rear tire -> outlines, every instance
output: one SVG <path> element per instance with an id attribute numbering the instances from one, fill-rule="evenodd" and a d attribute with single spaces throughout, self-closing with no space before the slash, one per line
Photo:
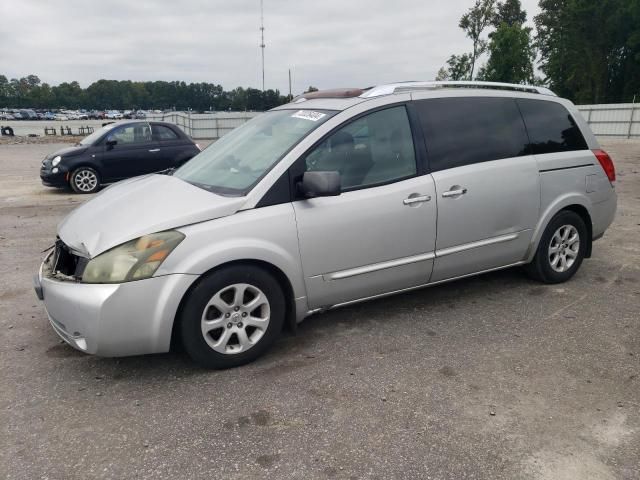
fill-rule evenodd
<path id="1" fill-rule="evenodd" d="M 81 167 L 72 172 L 69 183 L 74 192 L 82 194 L 88 194 L 95 193 L 100 187 L 100 176 L 95 169 L 88 167 Z"/>
<path id="2" fill-rule="evenodd" d="M 205 276 L 199 282 L 188 294 L 179 319 L 183 346 L 192 359 L 206 368 L 219 369 L 236 367 L 251 362 L 266 352 L 281 332 L 285 317 L 285 300 L 283 292 L 277 280 L 265 270 L 251 265 L 236 265 L 223 268 Z"/>
<path id="3" fill-rule="evenodd" d="M 527 264 L 524 268 L 528 275 L 535 279 L 545 283 L 552 284 L 564 282 L 570 279 L 578 270 L 584 258 L 589 240 L 587 228 L 583 220 L 576 212 L 564 210 L 554 216 L 547 226 L 541 238 L 534 258 L 531 263 Z"/>

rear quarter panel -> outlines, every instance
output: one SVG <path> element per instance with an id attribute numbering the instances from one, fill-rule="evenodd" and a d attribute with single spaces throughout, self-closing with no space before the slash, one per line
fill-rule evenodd
<path id="1" fill-rule="evenodd" d="M 588 211 L 591 218 L 591 229 L 594 237 L 601 235 L 611 222 L 615 211 L 616 196 L 615 192 L 594 155 L 589 149 L 584 151 L 563 152 L 536 156 L 540 178 L 540 194 L 541 214 L 533 236 L 528 258 L 532 259 L 543 232 L 550 220 L 561 210 L 572 205 L 580 205 Z"/>

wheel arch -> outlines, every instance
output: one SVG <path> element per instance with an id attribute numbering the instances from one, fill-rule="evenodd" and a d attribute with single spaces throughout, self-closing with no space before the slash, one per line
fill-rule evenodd
<path id="1" fill-rule="evenodd" d="M 69 179 L 68 181 L 71 182 L 71 177 L 76 170 L 83 168 L 89 168 L 95 171 L 98 175 L 100 184 L 102 183 L 103 179 L 103 174 L 100 167 L 86 160 L 81 160 L 76 163 L 78 164 L 74 163 L 68 167 Z"/>
<path id="2" fill-rule="evenodd" d="M 297 329 L 296 313 L 295 296 L 292 284 L 288 277 L 280 268 L 273 264 L 264 260 L 256 259 L 243 259 L 237 260 L 229 261 L 216 266 L 202 273 L 189 287 L 182 297 L 180 301 L 174 317 L 171 334 L 171 349 L 173 350 L 180 345 L 180 335 L 179 320 L 186 302 L 193 289 L 207 276 L 223 268 L 231 266 L 256 266 L 268 272 L 275 277 L 282 290 L 285 297 L 286 312 L 285 315 L 285 327 L 294 334 Z"/>
<path id="3" fill-rule="evenodd" d="M 590 258 L 592 251 L 592 245 L 593 229 L 592 220 L 588 210 L 582 205 L 578 204 L 574 204 L 564 207 L 561 211 L 567 210 L 571 211 L 579 215 L 582 219 L 587 229 L 587 244 L 585 254 L 585 258 Z"/>
<path id="4" fill-rule="evenodd" d="M 588 232 L 587 247 L 585 254 L 585 258 L 590 258 L 592 250 L 592 236 L 593 228 L 592 217 L 589 210 L 589 205 L 586 199 L 577 195 L 568 195 L 558 199 L 553 203 L 543 212 L 534 232 L 526 261 L 530 263 L 535 255 L 541 238 L 550 221 L 559 213 L 565 210 L 574 212 L 580 216 L 584 222 Z"/>

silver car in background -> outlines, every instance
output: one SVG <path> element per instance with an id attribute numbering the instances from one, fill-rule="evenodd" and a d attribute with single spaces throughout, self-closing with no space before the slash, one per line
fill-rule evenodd
<path id="1" fill-rule="evenodd" d="M 523 266 L 530 275 L 549 284 L 571 279 L 615 216 L 615 168 L 572 103 L 541 87 L 473 82 L 408 82 L 363 89 L 347 89 L 309 93 L 259 116 L 222 138 L 170 175 L 151 174 L 117 183 L 74 211 L 59 224 L 57 241 L 34 279 L 37 294 L 43 300 L 53 329 L 70 345 L 85 352 L 105 356 L 135 355 L 169 351 L 172 341 L 181 341 L 191 358 L 208 367 L 223 368 L 246 364 L 266 351 L 286 324 L 292 328 L 313 312 L 513 266 Z"/>

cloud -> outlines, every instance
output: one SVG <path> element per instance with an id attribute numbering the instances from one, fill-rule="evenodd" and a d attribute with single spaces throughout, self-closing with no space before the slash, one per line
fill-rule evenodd
<path id="1" fill-rule="evenodd" d="M 221 83 L 227 90 L 239 86 L 261 87 L 260 24 L 259 0 L 183 0 L 179 2 L 172 0 L 112 0 L 108 2 L 21 0 L 3 3 L 0 12 L 2 18 L 0 72 L 10 77 L 18 77 L 33 73 L 50 84 L 76 80 L 85 86 L 101 78 L 140 80 L 175 80 Z M 471 50 L 469 42 L 457 25 L 460 17 L 472 4 L 472 0 L 373 0 L 353 2 L 341 0 L 305 1 L 265 0 L 265 41 L 266 87 L 288 91 L 288 69 L 292 70 L 294 94 L 312 85 L 322 88 L 345 86 L 365 86 L 399 80 L 432 79 L 450 55 Z M 524 0 L 523 5 L 530 17 L 537 12 L 536 0 Z"/>

